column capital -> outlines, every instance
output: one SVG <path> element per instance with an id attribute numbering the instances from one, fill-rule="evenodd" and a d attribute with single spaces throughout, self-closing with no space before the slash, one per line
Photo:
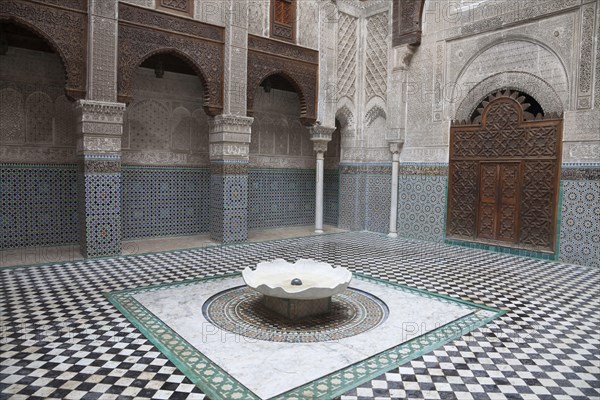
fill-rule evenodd
<path id="1" fill-rule="evenodd" d="M 121 140 L 123 121 L 123 115 L 125 111 L 125 104 L 121 103 L 86 100 L 79 100 L 74 107 L 78 116 L 78 130 L 77 153 L 81 155 L 87 153 L 101 153 L 110 152 L 117 153 L 121 151 Z"/>
<path id="2" fill-rule="evenodd" d="M 394 162 L 398 162 L 399 160 L 401 150 L 404 144 L 404 140 L 396 140 L 392 141 L 388 141 L 389 145 L 390 152 L 392 153 L 392 159 Z"/>
<path id="3" fill-rule="evenodd" d="M 223 114 L 221 115 L 217 115 L 209 120 L 209 131 L 211 135 L 225 133 L 237 134 L 236 133 L 249 135 L 251 132 L 251 126 L 254 120 L 255 119 L 251 117 L 229 114 Z"/>
<path id="4" fill-rule="evenodd" d="M 317 141 L 327 141 L 325 142 L 331 141 L 332 135 L 336 128 L 335 127 L 331 127 L 320 125 L 315 125 L 309 128 L 312 141 L 316 142 Z"/>
<path id="5" fill-rule="evenodd" d="M 126 106 L 124 103 L 110 102 L 91 100 L 77 100 L 75 107 L 80 116 L 82 121 L 86 121 L 107 123 L 122 124 L 123 120 L 123 116 Z"/>
<path id="6" fill-rule="evenodd" d="M 209 121 L 209 149 L 211 161 L 220 160 L 248 160 L 249 156 L 249 144 L 251 140 L 251 126 L 254 119 L 249 117 L 234 115 L 217 115 Z"/>
<path id="7" fill-rule="evenodd" d="M 402 140 L 396 140 L 392 141 L 388 141 L 390 152 L 393 154 L 399 154 L 404 144 L 404 141 Z"/>

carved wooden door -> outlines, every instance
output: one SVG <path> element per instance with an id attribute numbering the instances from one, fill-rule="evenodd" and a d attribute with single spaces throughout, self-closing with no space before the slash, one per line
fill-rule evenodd
<path id="1" fill-rule="evenodd" d="M 518 241 L 519 206 L 519 189 L 521 185 L 521 162 L 481 162 L 480 166 L 479 199 L 477 225 L 477 238 L 505 241 L 514 243 Z"/>
<path id="2" fill-rule="evenodd" d="M 529 106 L 517 92 L 506 91 L 490 96 L 477 111 L 480 115 L 469 121 L 453 122 L 450 133 L 449 185 L 446 235 L 450 239 L 497 243 L 540 251 L 554 251 L 555 244 L 562 133 L 562 118 L 555 114 L 534 116 L 526 111 Z"/>

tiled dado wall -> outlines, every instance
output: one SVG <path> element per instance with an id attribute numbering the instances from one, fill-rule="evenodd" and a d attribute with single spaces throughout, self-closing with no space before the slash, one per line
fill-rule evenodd
<path id="1" fill-rule="evenodd" d="M 447 184 L 447 164 L 411 164 L 407 163 L 399 166 L 397 233 L 401 237 L 437 242 L 443 242 L 445 235 L 445 215 Z"/>
<path id="2" fill-rule="evenodd" d="M 210 199 L 209 195 L 210 173 L 210 168 L 181 168 L 124 166 L 122 172 L 122 229 L 123 239 L 127 239 L 162 236 L 191 235 L 209 231 L 209 211 Z"/>
<path id="3" fill-rule="evenodd" d="M 383 233 L 389 233 L 389 219 L 391 195 L 391 164 L 372 163 L 340 164 L 339 224 L 341 228 L 352 230 L 365 230 Z"/>
<path id="4" fill-rule="evenodd" d="M 600 267 L 600 163 L 596 164 L 563 164 L 561 175 L 561 183 L 562 199 L 560 221 L 560 236 L 559 257 L 560 261 L 570 263 Z"/>
<path id="5" fill-rule="evenodd" d="M 248 198 L 248 220 L 249 228 L 259 228 L 278 227 L 298 225 L 309 225 L 315 223 L 315 170 L 307 169 L 249 169 Z M 324 184 L 324 223 L 334 225 L 338 224 L 338 197 L 339 175 L 337 170 L 326 170 Z"/>
<path id="6" fill-rule="evenodd" d="M 77 165 L 48 165 L 2 164 L 0 168 L 0 225 L 1 229 L 0 240 L 0 249 L 35 246 L 43 246 L 76 243 L 78 239 L 77 214 Z"/>

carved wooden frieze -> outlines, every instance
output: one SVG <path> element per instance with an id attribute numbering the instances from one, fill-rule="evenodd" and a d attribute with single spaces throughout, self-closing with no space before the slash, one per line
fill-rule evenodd
<path id="1" fill-rule="evenodd" d="M 248 35 L 248 61 L 247 104 L 248 114 L 252 115 L 255 94 L 257 89 L 264 79 L 272 75 L 280 74 L 290 81 L 299 94 L 301 107 L 300 119 L 304 125 L 312 125 L 316 121 L 318 86 L 318 52 L 313 50 L 282 42 L 256 36 Z"/>
<path id="2" fill-rule="evenodd" d="M 406 44 L 417 45 L 421 43 L 422 27 L 422 17 L 425 0 L 394 0 L 393 5 L 393 38 L 392 40 L 393 46 L 398 46 Z"/>
<path id="3" fill-rule="evenodd" d="M 449 192 L 447 227 L 447 236 L 458 239 L 499 243 L 510 246 L 523 247 L 539 251 L 554 251 L 555 241 L 562 133 L 562 119 L 556 115 L 534 116 L 526 112 L 529 104 L 523 104 L 524 99 L 515 92 L 505 91 L 491 96 L 480 110 L 482 114 L 472 121 L 452 124 L 450 135 Z"/>
<path id="4" fill-rule="evenodd" d="M 156 54 L 169 53 L 177 56 L 187 61 L 196 72 L 202 81 L 204 89 L 204 108 L 209 115 L 217 115 L 222 111 L 223 105 L 224 45 L 224 32 L 223 28 L 188 19 L 182 18 L 127 4 L 119 3 L 119 49 L 118 72 L 118 100 L 127 103 L 132 100 L 133 88 L 133 80 L 137 69 L 144 60 Z"/>
<path id="5" fill-rule="evenodd" d="M 77 0 L 59 1 L 47 0 L 35 3 L 18 0 L 1 0 L 0 5 L 0 20 L 13 22 L 32 30 L 41 37 L 45 39 L 58 54 L 64 67 L 66 78 L 65 89 L 67 96 L 73 99 L 85 98 L 86 84 L 87 24 L 88 19 L 85 0 Z"/>

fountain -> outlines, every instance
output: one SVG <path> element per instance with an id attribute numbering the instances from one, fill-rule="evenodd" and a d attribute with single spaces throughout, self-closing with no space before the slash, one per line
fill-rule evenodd
<path id="1" fill-rule="evenodd" d="M 329 264 L 308 259 L 301 259 L 292 264 L 282 259 L 277 259 L 272 261 L 259 263 L 254 271 L 248 266 L 242 273 L 243 279 L 248 286 L 263 295 L 263 303 L 265 307 L 274 312 L 291 320 L 296 320 L 329 312 L 331 308 L 331 297 L 343 291 L 348 287 L 353 275 L 348 269 L 341 267 L 334 268 Z"/>

